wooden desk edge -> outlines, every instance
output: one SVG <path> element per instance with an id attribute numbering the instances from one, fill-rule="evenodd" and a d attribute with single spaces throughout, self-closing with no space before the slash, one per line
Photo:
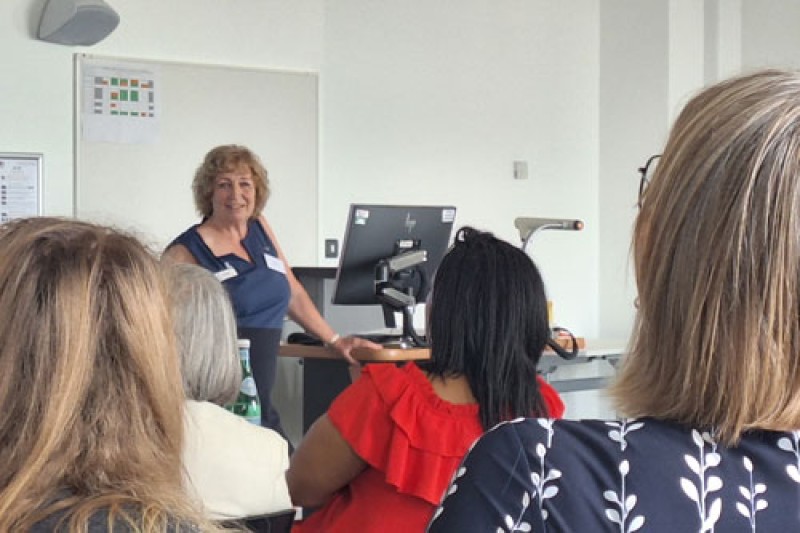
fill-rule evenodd
<path id="1" fill-rule="evenodd" d="M 392 361 L 426 360 L 430 358 L 430 350 L 426 348 L 386 348 L 379 350 L 375 350 L 367 348 L 358 348 L 353 350 L 352 354 L 355 359 L 362 362 L 379 361 L 385 362 Z M 285 357 L 304 357 L 308 358 L 342 360 L 339 355 L 323 346 L 313 346 L 297 344 L 281 344 L 277 355 Z M 584 338 L 577 338 L 579 349 L 584 349 L 586 345 Z M 544 351 L 544 356 L 556 356 L 549 348 Z M 558 339 L 559 344 L 566 347 L 569 340 Z"/>
<path id="2" fill-rule="evenodd" d="M 375 350 L 367 348 L 357 348 L 352 351 L 353 357 L 359 361 L 365 362 L 376 361 L 397 361 L 420 360 L 429 359 L 430 355 L 429 349 L 425 348 L 414 348 L 404 349 L 386 348 L 379 350 Z M 337 353 L 322 346 L 313 346 L 294 344 L 281 344 L 277 355 L 287 357 L 299 357 L 319 359 L 343 360 Z"/>

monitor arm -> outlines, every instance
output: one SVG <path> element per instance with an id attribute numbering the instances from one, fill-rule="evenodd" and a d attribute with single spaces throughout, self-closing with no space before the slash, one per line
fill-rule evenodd
<path id="1" fill-rule="evenodd" d="M 393 274 L 398 272 L 404 270 L 414 267 L 427 261 L 427 251 L 423 250 L 412 250 L 384 259 L 378 265 L 385 264 L 389 274 Z"/>
<path id="2" fill-rule="evenodd" d="M 413 328 L 413 322 L 411 311 L 417 302 L 411 288 L 406 286 L 397 279 L 397 274 L 406 273 L 416 268 L 421 264 L 427 261 L 427 252 L 423 250 L 413 250 L 383 259 L 377 263 L 375 270 L 375 293 L 378 300 L 390 311 L 401 311 L 403 315 L 403 338 L 400 344 L 419 345 L 425 344 L 417 335 Z"/>

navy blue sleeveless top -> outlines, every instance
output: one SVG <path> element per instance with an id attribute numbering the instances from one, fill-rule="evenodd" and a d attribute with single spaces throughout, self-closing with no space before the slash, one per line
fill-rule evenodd
<path id="1" fill-rule="evenodd" d="M 179 236 L 169 245 L 181 244 L 189 250 L 201 266 L 212 272 L 223 284 L 232 299 L 238 327 L 265 328 L 282 328 L 290 297 L 290 290 L 288 281 L 276 249 L 258 220 L 251 220 L 248 224 L 247 234 L 241 243 L 250 256 L 252 262 L 247 261 L 234 254 L 228 254 L 216 257 L 197 231 L 199 224 L 194 225 Z"/>

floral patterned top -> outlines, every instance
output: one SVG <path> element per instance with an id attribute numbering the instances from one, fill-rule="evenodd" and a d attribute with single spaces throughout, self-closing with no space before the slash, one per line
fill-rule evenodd
<path id="1" fill-rule="evenodd" d="M 616 421 L 525 419 L 500 424 L 479 439 L 456 472 L 450 486 L 427 531 L 434 532 L 634 532 L 779 532 L 800 531 L 800 432 L 753 431 L 745 435 L 737 446 L 730 448 L 716 442 L 711 433 L 687 428 L 672 423 L 647 418 Z"/>

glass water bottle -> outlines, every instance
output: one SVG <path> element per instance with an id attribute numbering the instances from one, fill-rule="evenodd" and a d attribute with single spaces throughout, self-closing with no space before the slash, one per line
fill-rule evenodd
<path id="1" fill-rule="evenodd" d="M 250 361 L 250 339 L 239 339 L 237 342 L 243 377 L 238 396 L 232 406 L 232 411 L 236 414 L 243 417 L 248 421 L 257 425 L 261 425 L 261 407 L 256 385 L 252 372 Z"/>

